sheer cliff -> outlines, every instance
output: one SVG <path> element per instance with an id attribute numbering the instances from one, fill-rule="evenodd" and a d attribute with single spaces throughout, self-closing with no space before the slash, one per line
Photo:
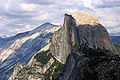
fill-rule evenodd
<path id="1" fill-rule="evenodd" d="M 91 48 L 98 49 L 96 48 L 106 49 L 111 51 L 116 54 L 117 54 L 117 52 L 106 29 L 105 29 L 95 17 L 88 13 L 84 12 L 74 12 L 76 13 L 65 14 L 64 23 L 62 28 L 61 26 L 61 29 L 53 34 L 52 43 L 50 49 L 51 47 L 51 51 L 53 51 L 54 55 L 56 58 L 58 60 L 63 63 L 67 62 L 66 61 L 66 59 L 71 52 L 71 49 L 72 45 L 82 45 L 84 44 Z"/>
<path id="2" fill-rule="evenodd" d="M 57 32 L 55 32 L 53 38 L 52 37 L 51 51 L 53 51 L 55 57 L 60 61 L 65 64 L 64 68 L 58 79 L 59 80 L 119 80 L 120 78 L 120 58 L 111 40 L 107 31 L 100 23 L 96 18 L 89 14 L 84 12 L 77 12 L 75 13 L 65 14 L 64 23 L 62 29 Z"/>

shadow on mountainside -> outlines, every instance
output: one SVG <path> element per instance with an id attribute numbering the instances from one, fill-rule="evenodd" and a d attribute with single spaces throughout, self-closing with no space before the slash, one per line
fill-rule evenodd
<path id="1" fill-rule="evenodd" d="M 77 46 L 73 46 L 72 49 L 71 53 L 68 57 L 64 68 L 63 71 L 59 77 L 59 80 L 120 80 L 120 58 L 119 56 L 112 53 L 111 51 L 104 49 L 96 48 L 98 49 L 88 48 L 87 46 L 83 45 L 81 47 Z"/>

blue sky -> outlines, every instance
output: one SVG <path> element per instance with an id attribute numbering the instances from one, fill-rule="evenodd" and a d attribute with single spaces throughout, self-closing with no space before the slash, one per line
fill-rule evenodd
<path id="1" fill-rule="evenodd" d="M 97 18 L 98 18 L 102 25 L 106 27 L 109 32 L 113 33 L 120 32 L 120 0 L 0 0 L 0 35 L 4 35 L 11 36 L 16 34 L 19 33 L 31 30 L 42 24 L 46 22 L 49 22 L 55 24 L 61 24 L 63 23 L 64 13 L 68 13 L 78 11 L 84 11 L 88 12 L 92 14 Z"/>

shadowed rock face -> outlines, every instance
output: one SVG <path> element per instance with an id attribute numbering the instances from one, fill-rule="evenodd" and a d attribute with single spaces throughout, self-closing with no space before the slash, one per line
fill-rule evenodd
<path id="1" fill-rule="evenodd" d="M 118 55 L 112 54 L 114 53 L 110 51 L 105 49 L 98 49 L 100 48 L 96 49 L 90 48 L 86 45 L 78 46 L 74 45 L 72 49 L 71 54 L 69 54 L 68 58 L 67 58 L 65 66 L 62 73 L 60 75 L 58 79 L 59 80 L 120 80 L 120 57 Z"/>
<path id="2" fill-rule="evenodd" d="M 97 19 L 92 16 L 85 13 L 77 12 L 77 14 L 75 12 L 75 14 L 73 13 L 69 15 L 67 14 L 65 14 L 64 23 L 62 28 L 61 26 L 61 29 L 53 34 L 52 43 L 50 49 L 51 47 L 51 51 L 53 51 L 54 55 L 56 58 L 58 60 L 63 63 L 65 63 L 68 56 L 71 52 L 72 48 L 71 49 L 72 45 L 81 45 L 85 44 L 86 45 L 90 48 L 97 49 L 97 48 L 106 49 L 111 51 L 115 54 L 118 54 L 112 42 L 106 29 L 101 25 Z M 78 15 L 86 16 L 82 18 L 79 18 L 82 17 Z M 88 18 L 91 17 L 93 18 Z M 75 16 L 79 16 L 77 17 Z M 82 20 L 84 21 L 81 21 Z M 94 22 L 96 23 L 93 23 Z"/>

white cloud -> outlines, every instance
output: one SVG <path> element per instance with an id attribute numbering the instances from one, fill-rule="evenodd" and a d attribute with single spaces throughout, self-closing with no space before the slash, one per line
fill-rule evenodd
<path id="1" fill-rule="evenodd" d="M 35 28 L 31 25 L 27 24 L 15 24 L 18 26 L 24 26 L 21 28 L 17 27 L 19 28 L 12 28 L 9 30 L 11 33 L 15 33 L 13 32 L 17 33 L 21 33 L 27 31 L 29 31 Z"/>
<path id="2" fill-rule="evenodd" d="M 21 3 L 20 5 L 21 9 L 23 9 L 25 11 L 35 11 L 33 10 L 37 7 L 36 6 L 35 4 L 31 4 Z"/>
<path id="3" fill-rule="evenodd" d="M 68 9 L 64 10 L 67 12 L 64 13 L 72 13 L 78 11 L 78 9 Z"/>
<path id="4" fill-rule="evenodd" d="M 17 26 L 22 26 L 26 24 L 24 24 L 14 24 Z"/>
<path id="5" fill-rule="evenodd" d="M 47 13 L 42 13 L 42 14 L 36 17 L 31 18 L 34 20 L 44 20 L 49 18 L 49 14 Z"/>
<path id="6" fill-rule="evenodd" d="M 115 25 L 119 25 L 120 24 L 114 21 L 110 21 L 108 20 L 106 21 L 101 21 L 102 24 L 108 27 L 115 26 Z"/>
<path id="7" fill-rule="evenodd" d="M 32 29 L 30 28 L 32 27 L 28 24 L 24 26 L 26 27 L 25 28 L 28 30 Z"/>
<path id="8" fill-rule="evenodd" d="M 84 0 L 84 7 L 93 8 L 92 4 L 93 0 Z"/>
<path id="9" fill-rule="evenodd" d="M 11 34 L 16 34 L 18 30 L 18 32 L 22 32 L 30 30 L 36 27 L 45 22 L 49 22 L 54 23 L 61 24 L 63 23 L 64 13 L 69 13 L 82 10 L 88 12 L 92 14 L 97 18 L 98 18 L 101 23 L 110 31 L 108 32 L 117 31 L 118 31 L 119 28 L 114 26 L 119 26 L 120 24 L 120 4 L 120 0 L 0 0 L 0 34 L 7 34 L 5 35 Z M 109 27 L 113 26 L 112 27 L 112 28 Z M 14 30 L 15 29 L 17 30 Z"/>
<path id="10" fill-rule="evenodd" d="M 117 26 L 113 27 L 110 27 L 113 29 L 108 29 L 108 32 L 112 33 L 116 33 L 120 32 L 120 27 L 115 27 Z"/>

